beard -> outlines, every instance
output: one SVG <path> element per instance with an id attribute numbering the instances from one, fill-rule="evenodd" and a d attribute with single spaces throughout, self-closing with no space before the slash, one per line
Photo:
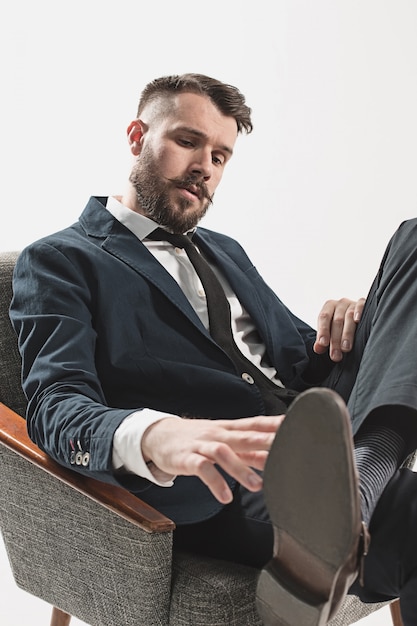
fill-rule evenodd
<path id="1" fill-rule="evenodd" d="M 206 184 L 197 177 L 189 176 L 184 179 L 180 178 L 166 179 L 161 178 L 155 160 L 152 155 L 149 148 L 144 148 L 131 173 L 129 179 L 135 190 L 142 213 L 163 227 L 168 229 L 174 233 L 182 234 L 194 228 L 206 213 L 213 200 L 209 193 Z M 170 190 L 180 187 L 186 188 L 191 185 L 196 186 L 201 199 L 197 203 L 182 197 L 178 198 L 175 203 L 170 198 Z"/>

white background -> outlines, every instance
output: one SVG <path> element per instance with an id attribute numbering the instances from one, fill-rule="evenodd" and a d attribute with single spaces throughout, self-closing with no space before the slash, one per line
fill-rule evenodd
<path id="1" fill-rule="evenodd" d="M 17 0 L 4 4 L 0 17 L 1 99 L 1 206 L 4 217 L 0 235 L 0 249 L 19 248 L 38 237 L 76 221 L 90 195 L 123 192 L 131 162 L 124 131 L 135 114 L 139 94 L 145 83 L 160 75 L 190 71 L 203 72 L 239 86 L 253 109 L 254 134 L 241 137 L 204 225 L 234 235 L 244 244 L 261 272 L 293 311 L 315 326 L 318 309 L 327 297 L 358 296 L 366 293 L 388 239 L 400 221 L 416 215 L 417 187 L 417 1 L 409 0 L 226 0 L 198 4 L 190 0 L 142 2 L 138 0 L 74 0 L 70 2 Z"/>
<path id="2" fill-rule="evenodd" d="M 241 241 L 266 279 L 295 313 L 314 326 L 319 309 L 326 298 L 365 296 L 389 237 L 400 222 L 416 215 L 417 185 L 417 2 L 413 0 L 215 0 L 203 4 L 188 0 L 144 2 L 140 0 L 74 0 L 68 2 L 49 0 L 13 0 L 0 8 L 0 154 L 2 225 L 0 231 L 0 250 L 20 249 L 34 239 L 66 226 L 77 219 L 90 195 L 108 195 L 123 191 L 131 161 L 124 131 L 135 114 L 139 94 L 145 83 L 160 75 L 190 71 L 205 73 L 240 87 L 253 111 L 254 133 L 240 139 L 204 225 L 232 235 Z M 0 585 L 1 612 L 7 604 L 8 588 Z M 24 623 L 10 619 L 3 626 Z"/>

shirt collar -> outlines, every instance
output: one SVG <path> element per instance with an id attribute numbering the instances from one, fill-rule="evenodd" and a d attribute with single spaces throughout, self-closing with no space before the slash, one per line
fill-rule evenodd
<path id="1" fill-rule="evenodd" d="M 112 215 L 142 241 L 154 230 L 160 226 L 156 222 L 147 217 L 132 210 L 124 205 L 114 196 L 108 196 L 106 208 Z M 184 234 L 191 235 L 195 232 L 196 228 L 194 228 Z"/>
<path id="2" fill-rule="evenodd" d="M 149 218 L 134 211 L 125 206 L 116 197 L 112 196 L 108 198 L 106 208 L 113 216 L 141 240 L 145 239 L 150 233 L 158 227 L 158 224 Z"/>

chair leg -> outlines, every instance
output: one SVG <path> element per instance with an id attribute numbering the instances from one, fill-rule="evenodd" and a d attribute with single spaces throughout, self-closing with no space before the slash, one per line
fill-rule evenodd
<path id="1" fill-rule="evenodd" d="M 393 625 L 394 626 L 404 626 L 403 624 L 400 607 L 400 603 L 399 599 L 398 599 L 391 602 L 390 607 L 391 614 Z"/>
<path id="2" fill-rule="evenodd" d="M 53 607 L 51 620 L 50 625 L 51 626 L 69 626 L 71 619 L 71 615 L 68 614 L 61 610 L 56 607 Z"/>

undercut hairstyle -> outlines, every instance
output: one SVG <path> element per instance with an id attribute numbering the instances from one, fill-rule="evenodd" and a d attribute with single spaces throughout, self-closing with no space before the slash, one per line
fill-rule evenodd
<path id="1" fill-rule="evenodd" d="M 143 110 L 149 103 L 156 103 L 161 99 L 168 100 L 181 93 L 192 93 L 208 97 L 211 101 L 223 115 L 233 117 L 236 121 L 238 133 L 245 131 L 248 135 L 253 129 L 251 118 L 251 109 L 246 105 L 244 95 L 235 87 L 205 75 L 193 73 L 180 74 L 158 78 L 149 83 L 142 91 L 138 107 L 137 118 L 141 116 Z"/>

